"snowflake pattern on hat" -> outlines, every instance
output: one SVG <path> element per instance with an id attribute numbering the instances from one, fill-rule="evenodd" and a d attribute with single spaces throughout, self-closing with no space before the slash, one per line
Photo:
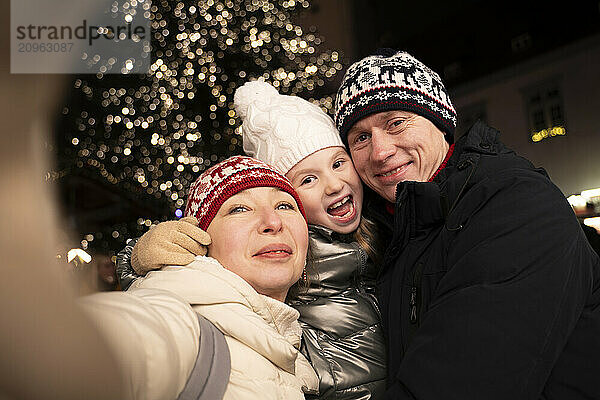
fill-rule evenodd
<path id="1" fill-rule="evenodd" d="M 451 102 L 448 94 L 439 75 L 406 52 L 400 51 L 388 57 L 377 55 L 367 57 L 351 65 L 348 69 L 336 96 L 335 121 L 342 137 L 345 141 L 348 130 L 360 119 L 374 113 L 391 110 L 405 110 L 424 116 L 430 120 L 451 137 L 456 126 L 456 112 Z"/>

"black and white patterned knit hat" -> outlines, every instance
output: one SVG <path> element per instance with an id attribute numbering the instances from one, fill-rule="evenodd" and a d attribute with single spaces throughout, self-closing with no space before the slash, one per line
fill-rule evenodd
<path id="1" fill-rule="evenodd" d="M 413 112 L 427 118 L 443 131 L 448 142 L 453 144 L 453 137 L 456 124 L 456 112 L 450 100 L 449 96 L 439 75 L 409 54 L 402 51 L 395 52 L 391 49 L 379 49 L 375 55 L 369 56 L 351 65 L 348 69 L 337 93 L 334 119 L 343 141 L 347 144 L 347 134 L 350 128 L 359 120 L 371 114 L 392 110 L 401 110 Z"/>

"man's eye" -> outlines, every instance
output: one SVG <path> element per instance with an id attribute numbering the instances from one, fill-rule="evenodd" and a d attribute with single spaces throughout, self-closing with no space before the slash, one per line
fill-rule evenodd
<path id="1" fill-rule="evenodd" d="M 357 135 L 354 141 L 356 143 L 360 143 L 365 141 L 368 140 L 369 136 L 367 133 L 362 133 L 358 135 Z"/>
<path id="2" fill-rule="evenodd" d="M 389 125 L 392 130 L 399 127 L 404 121 L 403 119 L 399 119 L 391 121 Z"/>

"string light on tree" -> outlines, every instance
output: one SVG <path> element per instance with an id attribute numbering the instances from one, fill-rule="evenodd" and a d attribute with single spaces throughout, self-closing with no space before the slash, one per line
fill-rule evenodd
<path id="1" fill-rule="evenodd" d="M 241 153 L 241 139 L 233 104 L 234 90 L 248 80 L 261 79 L 272 83 L 281 93 L 301 96 L 315 102 L 329 113 L 333 108 L 333 95 L 323 95 L 322 87 L 342 70 L 339 53 L 322 48 L 322 40 L 314 29 L 306 31 L 292 21 L 293 17 L 310 8 L 310 1 L 206 0 L 194 2 L 175 2 L 163 0 L 153 2 L 150 11 L 152 31 L 152 62 L 149 73 L 144 76 L 110 75 L 78 78 L 74 81 L 71 103 L 64 109 L 60 135 L 64 140 L 60 147 L 59 170 L 100 177 L 118 193 L 164 204 L 161 214 L 132 217 L 128 235 L 147 228 L 147 223 L 169 218 L 185 207 L 186 190 L 202 170 L 228 156 Z M 108 225 L 102 237 L 110 238 L 113 231 L 119 232 L 118 239 L 123 240 L 128 234 Z"/>

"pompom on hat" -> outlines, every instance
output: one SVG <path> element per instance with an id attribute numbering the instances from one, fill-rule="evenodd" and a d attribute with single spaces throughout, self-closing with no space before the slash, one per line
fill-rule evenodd
<path id="1" fill-rule="evenodd" d="M 228 198 L 244 190 L 257 187 L 273 187 L 278 188 L 290 194 L 295 200 L 302 215 L 306 218 L 302 204 L 298 195 L 288 179 L 273 168 L 261 161 L 250 157 L 240 156 L 233 156 L 213 166 L 201 174 L 191 186 L 189 192 L 184 215 L 197 217 L 199 229 L 206 230 L 222 205 Z"/>
<path id="2" fill-rule="evenodd" d="M 264 81 L 252 81 L 246 83 L 235 91 L 234 104 L 237 115 L 241 117 L 242 123 L 243 148 L 245 153 L 265 162 L 285 174 L 296 164 L 313 153 L 322 149 L 330 147 L 345 147 L 333 122 L 327 114 L 316 105 L 296 96 L 281 95 L 274 87 Z"/>
<path id="3" fill-rule="evenodd" d="M 369 56 L 353 64 L 348 68 L 336 96 L 335 113 L 335 122 L 343 140 L 346 144 L 348 131 L 359 120 L 369 115 L 385 111 L 398 110 L 409 111 L 427 118 L 441 130 L 449 143 L 453 143 L 453 138 L 457 116 L 447 91 L 439 75 L 408 53 L 401 51 L 397 52 L 391 49 L 379 49 L 375 55 Z"/>

